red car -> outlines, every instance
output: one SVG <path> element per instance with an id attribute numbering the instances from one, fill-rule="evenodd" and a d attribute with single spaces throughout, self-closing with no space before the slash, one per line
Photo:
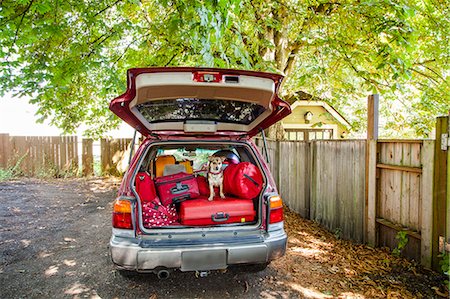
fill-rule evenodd
<path id="1" fill-rule="evenodd" d="M 232 265 L 254 265 L 263 270 L 270 261 L 285 254 L 287 238 L 283 226 L 282 202 L 267 163 L 251 138 L 292 112 L 289 104 L 280 99 L 277 93 L 283 77 L 276 74 L 239 70 L 183 67 L 179 68 L 138 68 L 127 70 L 127 91 L 112 101 L 109 107 L 113 112 L 146 137 L 135 154 L 125 175 L 114 204 L 112 236 L 110 242 L 111 259 L 119 270 L 157 273 L 159 278 L 167 278 L 172 270 L 198 271 L 204 276 L 211 270 L 225 269 Z M 210 157 L 222 157 L 223 164 L 212 170 Z M 213 187 L 208 173 L 218 175 L 218 185 Z M 216 191 L 213 201 L 208 200 L 211 190 Z M 218 195 L 223 186 L 224 199 Z"/>

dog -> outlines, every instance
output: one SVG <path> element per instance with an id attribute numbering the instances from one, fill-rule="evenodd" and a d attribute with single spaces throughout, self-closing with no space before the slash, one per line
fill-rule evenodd
<path id="1" fill-rule="evenodd" d="M 222 165 L 226 158 L 227 157 L 214 156 L 210 156 L 208 159 L 209 163 L 208 164 L 208 180 L 210 192 L 210 195 L 208 199 L 210 201 L 212 201 L 215 194 L 214 191 L 214 187 L 219 187 L 219 191 L 220 195 L 221 198 L 225 198 L 225 196 L 223 192 L 223 172 Z"/>

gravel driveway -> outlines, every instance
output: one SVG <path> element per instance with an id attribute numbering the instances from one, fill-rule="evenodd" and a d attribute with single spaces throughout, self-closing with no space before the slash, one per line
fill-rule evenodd
<path id="1" fill-rule="evenodd" d="M 166 280 L 161 281 L 151 274 L 127 278 L 122 276 L 115 271 L 109 258 L 108 245 L 110 234 L 111 205 L 117 186 L 117 180 L 91 179 L 71 179 L 43 181 L 32 179 L 24 179 L 0 183 L 0 298 L 205 298 L 323 298 L 346 297 L 366 298 L 373 297 L 438 297 L 446 292 L 442 276 L 432 272 L 425 272 L 405 260 L 392 257 L 388 252 L 339 240 L 312 222 L 301 219 L 292 213 L 287 212 L 286 220 L 289 237 L 289 251 L 285 257 L 271 264 L 265 271 L 257 273 L 245 273 L 236 271 L 214 272 L 205 278 L 198 278 L 192 273 L 175 272 Z"/>

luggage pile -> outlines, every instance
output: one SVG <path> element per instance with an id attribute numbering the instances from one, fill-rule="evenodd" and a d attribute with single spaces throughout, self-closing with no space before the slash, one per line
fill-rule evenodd
<path id="1" fill-rule="evenodd" d="M 181 172 L 166 175 L 157 168 L 157 176 L 153 181 L 147 172 L 139 172 L 136 177 L 136 190 L 140 197 L 142 205 L 142 214 L 144 227 L 148 228 L 172 225 L 197 226 L 205 226 L 235 223 L 246 223 L 255 221 L 256 215 L 254 200 L 262 190 L 263 184 L 263 178 L 259 168 L 249 162 L 243 162 L 236 164 L 230 164 L 224 169 L 223 179 L 225 199 L 216 196 L 213 201 L 208 201 L 209 192 L 209 186 L 205 177 L 192 175 L 192 168 L 188 172 Z"/>

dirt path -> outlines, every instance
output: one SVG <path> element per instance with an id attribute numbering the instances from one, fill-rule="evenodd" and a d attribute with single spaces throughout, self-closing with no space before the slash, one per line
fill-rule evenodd
<path id="1" fill-rule="evenodd" d="M 115 195 L 116 181 L 71 179 L 50 181 L 24 180 L 0 183 L 0 298 L 153 298 L 322 298 L 345 297 L 370 298 L 377 297 L 438 297 L 444 290 L 442 277 L 434 273 L 423 272 L 404 260 L 395 258 L 385 252 L 339 240 L 313 223 L 302 219 L 290 212 L 285 213 L 289 239 L 289 250 L 284 258 L 273 263 L 265 271 L 254 274 L 231 271 L 224 273 L 214 272 L 205 278 L 197 278 L 191 273 L 176 272 L 168 280 L 160 281 L 153 275 L 141 275 L 131 278 L 124 278 L 115 271 L 109 259 L 107 246 L 110 236 L 110 220 L 111 202 Z"/>

